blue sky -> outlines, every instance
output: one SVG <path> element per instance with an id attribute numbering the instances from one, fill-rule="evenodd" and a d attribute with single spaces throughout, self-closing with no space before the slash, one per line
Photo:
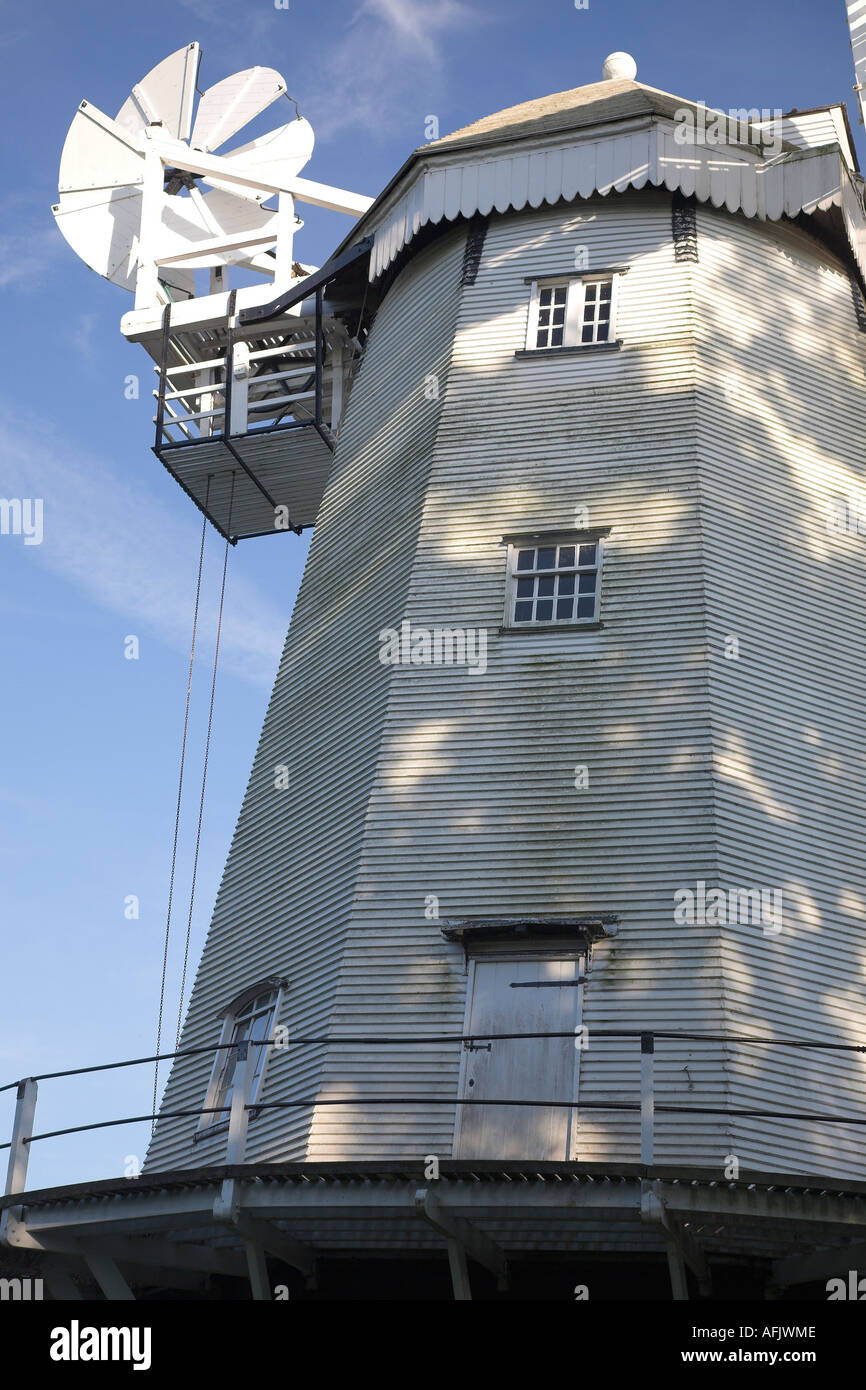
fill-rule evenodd
<path id="1" fill-rule="evenodd" d="M 581 11 L 569 0 L 297 0 L 279 11 L 271 0 L 154 0 L 142 6 L 83 0 L 73 6 L 52 0 L 41 7 L 3 4 L 0 49 L 8 123 L 0 188 L 0 277 L 6 354 L 0 381 L 0 495 L 44 498 L 44 542 L 26 547 L 21 536 L 0 536 L 0 612 L 3 757 L 0 761 L 0 905 L 3 932 L 0 1084 L 28 1074 L 151 1053 L 153 1049 L 199 527 L 199 515 L 151 454 L 151 360 L 118 332 L 128 296 L 83 267 L 55 229 L 50 212 L 65 131 L 82 97 L 113 115 L 138 79 L 165 54 L 197 38 L 203 47 L 202 86 L 255 62 L 278 67 L 318 136 L 306 176 L 374 196 L 424 137 L 427 116 L 437 115 L 442 133 L 526 99 L 598 80 L 604 55 L 625 48 L 637 57 L 639 81 L 720 107 L 806 108 L 848 98 L 862 159 L 865 152 L 851 92 L 853 76 L 842 0 L 698 0 L 593 0 Z M 307 537 L 281 536 L 242 543 L 232 552 L 191 957 L 198 959 L 306 553 Z M 209 535 L 200 645 L 167 998 L 169 1043 L 176 1015 L 222 543 Z M 38 1131 L 150 1110 L 152 1071 L 140 1068 L 41 1086 Z M 33 1145 L 30 1187 L 118 1174 L 128 1155 L 143 1155 L 148 1127 L 132 1125 Z M 312 210 L 295 249 L 305 263 L 321 263 L 349 228 L 346 218 Z M 9 1137 L 12 1101 L 0 1095 L 0 1138 Z M 141 400 L 124 399 L 124 379 L 133 372 L 142 380 Z M 124 659 L 124 641 L 132 633 L 140 640 L 140 659 Z M 123 902 L 132 893 L 140 899 L 140 918 L 127 921 Z"/>

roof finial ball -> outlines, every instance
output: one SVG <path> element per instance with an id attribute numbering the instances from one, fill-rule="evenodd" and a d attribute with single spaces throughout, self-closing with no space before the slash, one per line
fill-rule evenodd
<path id="1" fill-rule="evenodd" d="M 635 60 L 629 53 L 618 51 L 609 55 L 604 61 L 602 68 L 602 79 L 607 80 L 619 80 L 634 81 L 637 74 L 637 65 Z"/>

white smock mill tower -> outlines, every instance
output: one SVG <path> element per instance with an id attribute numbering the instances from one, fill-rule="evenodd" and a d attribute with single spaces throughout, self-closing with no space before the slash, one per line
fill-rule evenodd
<path id="1" fill-rule="evenodd" d="M 153 127 L 148 78 L 112 124 L 86 107 L 75 120 L 116 154 L 117 200 L 137 203 L 138 265 L 102 240 L 110 276 L 136 285 L 136 306 L 122 325 L 158 362 L 157 454 L 217 528 L 233 539 L 315 522 L 315 533 L 184 1026 L 137 1199 L 191 1248 L 231 1232 L 265 1298 L 269 1257 L 307 1277 L 345 1255 L 448 1252 L 456 1297 L 469 1297 L 469 1259 L 503 1279 L 525 1258 L 668 1260 L 675 1298 L 737 1278 L 754 1288 L 797 1284 L 841 1260 L 862 1204 L 864 1062 L 863 859 L 866 546 L 850 510 L 864 493 L 866 212 L 846 109 L 722 114 L 640 83 L 629 54 L 612 54 L 600 81 L 502 111 L 416 150 L 373 205 L 298 177 L 310 137 L 294 123 L 228 156 L 208 152 L 240 123 L 205 93 L 190 137 L 186 95 L 175 122 Z M 293 262 L 294 199 L 307 198 L 363 215 L 320 272 Z M 237 259 L 273 275 L 265 290 L 220 288 L 223 267 Z M 57 216 L 73 246 L 85 183 L 70 173 Z M 211 266 L 211 292 L 192 298 L 189 266 Z M 274 79 L 239 75 L 256 92 Z"/>

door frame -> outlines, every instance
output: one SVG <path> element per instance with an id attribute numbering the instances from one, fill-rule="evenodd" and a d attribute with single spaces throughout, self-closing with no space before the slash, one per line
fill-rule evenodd
<path id="1" fill-rule="evenodd" d="M 534 940 L 524 947 L 505 941 L 477 942 L 467 958 L 467 985 L 462 1034 L 464 1038 L 470 1034 L 471 1017 L 475 991 L 477 963 L 493 961 L 518 963 L 529 960 L 577 960 L 577 1028 L 583 1025 L 585 996 L 590 950 L 590 943 L 584 942 L 567 946 L 556 940 L 545 942 Z M 574 1047 L 574 1063 L 572 1077 L 572 1104 L 567 1113 L 566 1161 L 577 1161 L 578 1113 L 581 1049 Z M 458 1076 L 451 1158 L 458 1158 L 464 1109 L 461 1103 L 465 1088 L 467 1061 L 469 1054 L 466 1044 L 462 1042 Z"/>

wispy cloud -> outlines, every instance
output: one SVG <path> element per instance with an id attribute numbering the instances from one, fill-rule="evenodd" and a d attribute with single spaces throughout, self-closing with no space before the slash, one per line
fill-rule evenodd
<path id="1" fill-rule="evenodd" d="M 386 36 L 390 41 L 438 63 L 442 58 L 441 41 L 444 36 L 455 29 L 468 27 L 478 22 L 478 17 L 471 7 L 460 0 L 409 0 L 364 0 L 352 21 L 353 26 L 362 23 L 365 18 L 381 21 L 388 32 Z"/>
<path id="2" fill-rule="evenodd" d="M 206 86 L 217 79 L 213 70 L 229 64 L 239 68 L 251 63 L 273 63 L 286 77 L 303 113 L 309 116 L 321 140 L 345 131 L 364 131 L 381 137 L 407 124 L 407 112 L 411 112 L 412 129 L 409 144 L 421 143 L 423 126 L 416 117 L 419 92 L 429 93 L 432 73 L 436 85 L 444 83 L 446 46 L 453 34 L 491 22 L 491 14 L 465 0 L 356 0 L 303 16 L 307 60 L 299 68 L 292 63 L 299 32 L 295 8 L 277 11 L 267 2 L 246 17 L 241 33 L 236 30 L 231 0 L 179 0 L 183 7 L 198 19 L 205 60 L 202 77 Z M 310 24 L 315 25 L 316 43 L 310 51 Z"/>
<path id="3" fill-rule="evenodd" d="M 63 241 L 53 226 L 40 226 L 27 231 L 0 235 L 0 289 L 27 291 L 41 284 L 63 247 Z"/>
<path id="4" fill-rule="evenodd" d="M 423 113 L 416 108 L 420 90 L 429 93 L 431 69 L 437 76 L 437 85 L 444 81 L 444 46 L 453 33 L 489 22 L 489 16 L 460 0 L 362 0 L 348 19 L 341 37 L 332 45 L 304 94 L 304 103 L 310 108 L 314 126 L 323 139 L 348 129 L 363 129 L 381 135 L 391 133 L 411 115 L 413 123 L 409 145 L 421 144 Z"/>
<path id="5" fill-rule="evenodd" d="M 79 317 L 77 326 L 73 330 L 70 336 L 77 353 L 89 363 L 93 363 L 96 357 L 96 351 L 94 338 L 97 326 L 99 322 L 97 315 L 93 313 L 83 313 Z"/>
<path id="6" fill-rule="evenodd" d="M 43 563 L 88 594 L 98 605 L 122 616 L 123 634 L 149 632 L 175 650 L 186 651 L 189 645 L 195 564 L 198 551 L 197 514 L 182 519 L 132 480 L 118 478 L 99 457 L 70 452 L 67 442 L 47 431 L 35 436 L 32 423 L 24 430 L 9 402 L 0 402 L 0 412 L 8 424 L 0 426 L 0 456 L 4 457 L 4 495 L 44 498 L 44 540 L 27 550 L 34 563 Z M 269 686 L 274 677 L 289 613 L 273 604 L 246 577 L 232 574 L 231 558 L 221 646 L 221 666 L 226 670 L 253 683 Z M 200 619 L 202 633 L 214 632 L 222 542 L 211 532 Z"/>

